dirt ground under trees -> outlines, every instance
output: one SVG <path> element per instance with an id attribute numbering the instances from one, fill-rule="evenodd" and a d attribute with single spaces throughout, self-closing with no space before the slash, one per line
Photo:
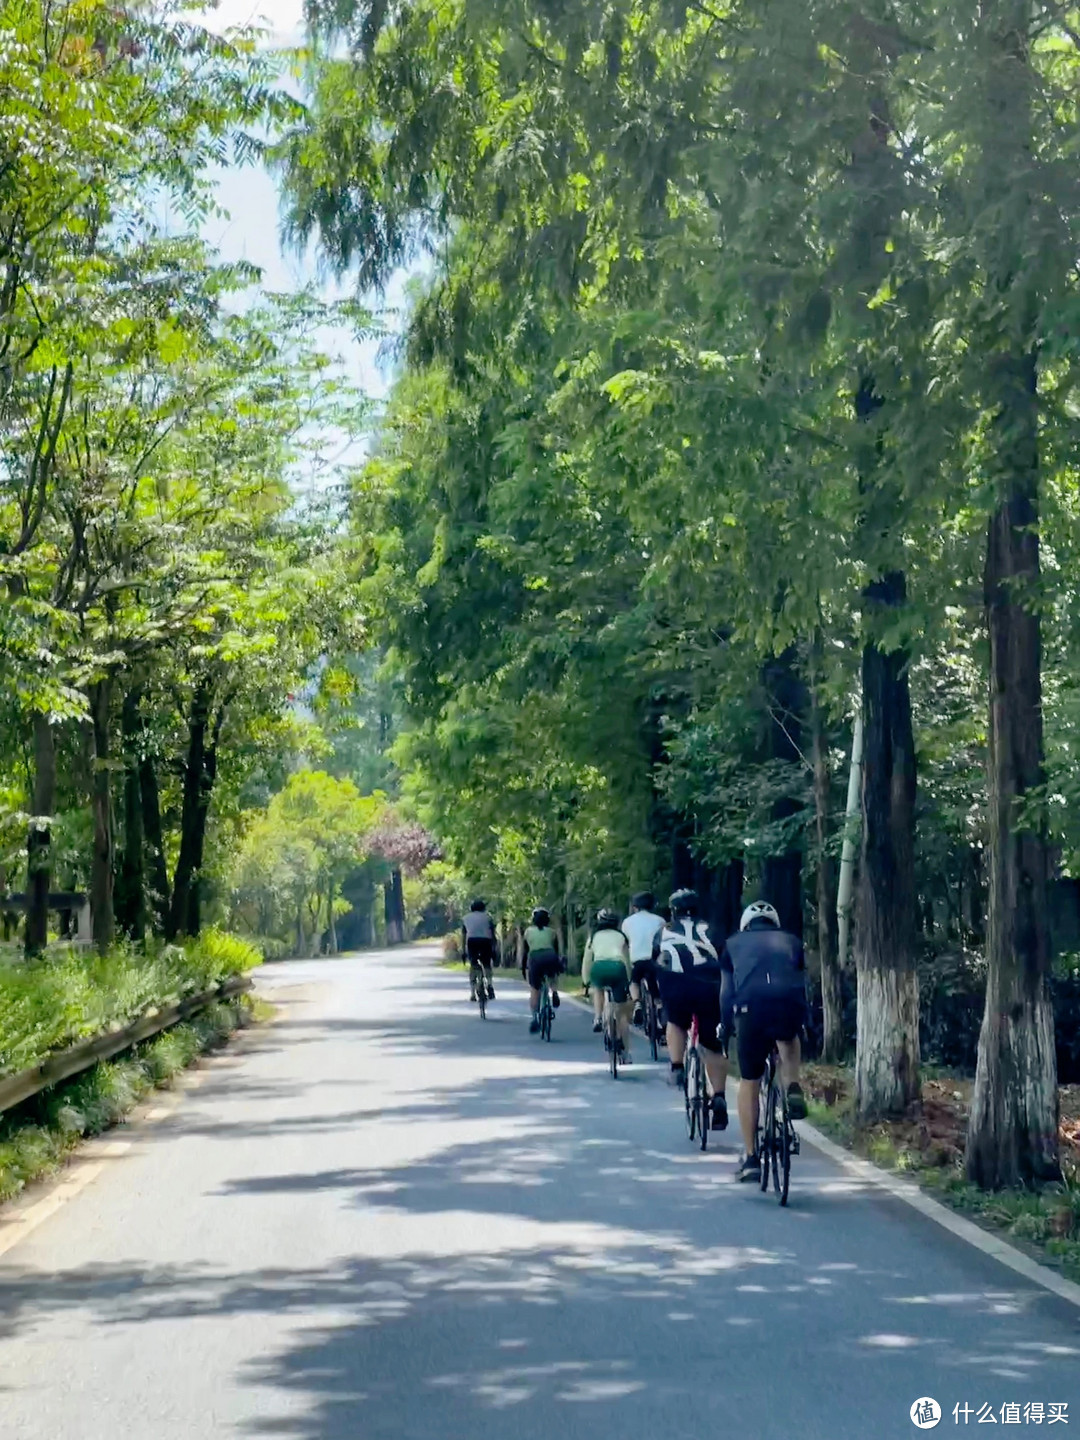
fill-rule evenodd
<path id="1" fill-rule="evenodd" d="M 920 1102 L 902 1119 L 873 1125 L 860 1134 L 858 1149 L 873 1149 L 873 1141 L 888 1141 L 898 1153 L 910 1156 L 909 1162 L 918 1168 L 958 1167 L 962 1164 L 973 1082 L 968 1078 L 936 1077 L 923 1080 Z M 838 1119 L 852 1116 L 854 1076 L 845 1066 L 807 1065 L 803 1085 L 810 1098 L 835 1110 Z M 1060 1133 L 1063 1165 L 1068 1172 L 1080 1173 L 1080 1085 L 1060 1087 L 1061 1115 Z"/>

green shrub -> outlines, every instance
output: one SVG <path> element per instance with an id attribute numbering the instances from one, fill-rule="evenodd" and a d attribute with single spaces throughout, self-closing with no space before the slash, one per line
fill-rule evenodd
<path id="1" fill-rule="evenodd" d="M 234 974 L 245 972 L 262 962 L 261 954 L 253 944 L 212 928 L 185 945 L 158 945 L 143 951 L 121 944 L 104 955 L 58 947 L 33 962 L 0 961 L 0 1077 L 38 1064 L 52 1052 L 124 1024 L 153 1007 L 163 1008 L 186 996 L 205 991 Z"/>
<path id="2" fill-rule="evenodd" d="M 251 1008 L 246 999 L 212 1004 L 185 1023 L 175 1026 L 119 1060 L 104 1063 L 28 1103 L 16 1116 L 0 1117 L 0 1203 L 14 1197 L 31 1181 L 55 1172 L 80 1138 L 97 1135 L 118 1123 L 152 1088 L 166 1084 L 205 1050 L 215 1047 L 246 1020 Z"/>

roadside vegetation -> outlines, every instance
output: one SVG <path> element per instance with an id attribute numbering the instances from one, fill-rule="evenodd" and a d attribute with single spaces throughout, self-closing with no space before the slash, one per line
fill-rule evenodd
<path id="1" fill-rule="evenodd" d="M 65 1084 L 59 1085 L 0 1118 L 0 1204 L 10 1200 L 31 1183 L 48 1177 L 63 1165 L 81 1140 L 98 1135 L 121 1122 L 152 1089 L 168 1087 L 177 1074 L 192 1064 L 198 1056 L 223 1044 L 236 1029 L 248 1023 L 254 1014 L 252 1002 L 245 996 L 226 1002 L 217 1002 L 118 1060 L 103 1063 Z"/>
<path id="2" fill-rule="evenodd" d="M 59 1050 L 123 1026 L 153 1008 L 162 1009 L 260 965 L 262 956 L 256 947 L 209 927 L 194 942 L 139 951 L 118 947 L 102 954 L 92 951 L 69 951 L 24 963 L 0 965 L 0 1078 L 33 1067 Z"/>

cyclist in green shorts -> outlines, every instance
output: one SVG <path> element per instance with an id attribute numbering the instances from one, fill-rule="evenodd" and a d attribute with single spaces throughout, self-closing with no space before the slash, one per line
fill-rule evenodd
<path id="1" fill-rule="evenodd" d="M 530 991 L 530 1034 L 539 1032 L 539 1011 L 541 986 L 544 978 L 548 978 L 553 1008 L 558 1008 L 560 1003 L 556 982 L 562 967 L 557 933 L 551 925 L 549 912 L 544 907 L 533 910 L 530 926 L 525 929 L 523 940 L 522 974 L 527 980 Z"/>
<path id="2" fill-rule="evenodd" d="M 629 1033 L 631 1012 L 630 995 L 631 964 L 628 943 L 620 928 L 619 916 L 612 909 L 604 908 L 597 913 L 596 926 L 586 946 L 582 972 L 583 981 L 592 987 L 594 1003 L 594 1033 L 601 1032 L 605 989 L 611 989 L 617 1009 L 618 1033 L 624 1058 L 629 1060 Z"/>

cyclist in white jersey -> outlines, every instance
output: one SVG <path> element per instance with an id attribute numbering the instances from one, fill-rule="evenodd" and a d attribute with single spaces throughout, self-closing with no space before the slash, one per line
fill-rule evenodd
<path id="1" fill-rule="evenodd" d="M 630 913 L 621 928 L 628 941 L 632 968 L 631 997 L 634 1003 L 633 1024 L 642 1025 L 641 986 L 644 982 L 656 998 L 660 997 L 655 974 L 656 963 L 653 958 L 654 941 L 664 925 L 663 918 L 654 912 L 655 900 L 652 892 L 640 892 L 632 897 Z"/>

